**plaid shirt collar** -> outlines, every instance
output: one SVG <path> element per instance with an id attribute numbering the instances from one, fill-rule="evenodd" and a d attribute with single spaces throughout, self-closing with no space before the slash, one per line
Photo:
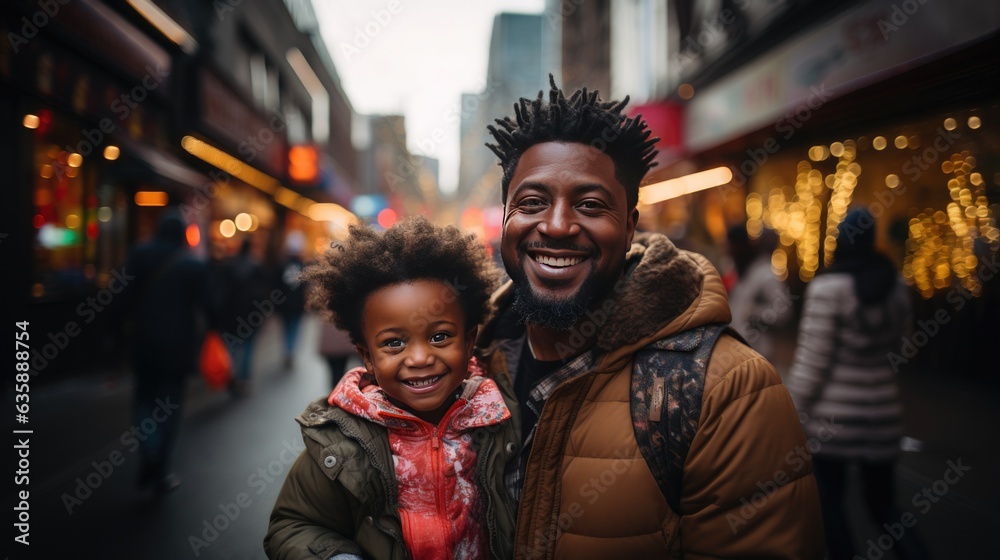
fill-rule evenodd
<path id="1" fill-rule="evenodd" d="M 541 417 L 541 410 L 545 402 L 553 393 L 560 386 L 593 371 L 599 357 L 598 352 L 593 348 L 581 354 L 538 382 L 529 394 L 529 399 L 526 404 L 537 416 Z M 513 499 L 519 503 L 529 453 L 533 442 L 534 428 L 533 426 L 519 453 L 512 458 L 507 465 L 505 475 L 505 486 Z M 516 367 L 520 360 L 520 352 L 529 351 L 526 341 L 527 334 L 525 332 L 518 342 L 510 344 L 505 344 L 499 347 L 507 354 L 507 360 L 513 381 L 517 374 Z"/>

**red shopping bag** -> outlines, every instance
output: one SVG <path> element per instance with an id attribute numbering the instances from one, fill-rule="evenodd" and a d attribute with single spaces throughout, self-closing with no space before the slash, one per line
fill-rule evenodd
<path id="1" fill-rule="evenodd" d="M 232 377 L 231 357 L 219 333 L 211 330 L 204 339 L 199 358 L 199 368 L 203 378 L 208 386 L 216 391 L 227 387 Z"/>

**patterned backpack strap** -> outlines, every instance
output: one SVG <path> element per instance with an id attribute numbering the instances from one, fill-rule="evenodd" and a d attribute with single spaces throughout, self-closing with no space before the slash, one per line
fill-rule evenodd
<path id="1" fill-rule="evenodd" d="M 631 382 L 631 409 L 634 431 L 640 450 L 671 509 L 679 515 L 683 468 L 691 443 L 698 429 L 708 360 L 719 336 L 725 331 L 734 332 L 725 324 L 709 324 L 659 340 L 645 347 L 636 354 Z"/>

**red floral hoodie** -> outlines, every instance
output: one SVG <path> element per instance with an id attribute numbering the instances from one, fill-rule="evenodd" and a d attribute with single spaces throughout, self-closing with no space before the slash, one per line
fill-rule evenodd
<path id="1" fill-rule="evenodd" d="M 349 371 L 330 395 L 328 403 L 356 416 L 386 427 L 393 456 L 404 542 L 412 557 L 419 560 L 476 559 L 488 557 L 488 539 L 482 524 L 479 490 L 475 478 L 476 450 L 473 445 L 472 430 L 501 423 L 509 418 L 510 414 L 494 381 L 486 377 L 473 357 L 469 364 L 469 376 L 459 397 L 435 426 L 392 404 L 370 374 L 360 367 Z"/>

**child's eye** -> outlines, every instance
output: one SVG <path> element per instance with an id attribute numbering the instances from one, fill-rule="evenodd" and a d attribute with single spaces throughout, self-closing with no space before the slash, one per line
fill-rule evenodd
<path id="1" fill-rule="evenodd" d="M 445 341 L 452 336 L 448 333 L 440 332 L 432 335 L 430 339 L 431 343 L 439 343 Z"/>
<path id="2" fill-rule="evenodd" d="M 391 348 L 402 348 L 404 345 L 404 341 L 398 338 L 392 338 L 394 339 L 389 339 L 383 342 L 380 346 Z"/>

